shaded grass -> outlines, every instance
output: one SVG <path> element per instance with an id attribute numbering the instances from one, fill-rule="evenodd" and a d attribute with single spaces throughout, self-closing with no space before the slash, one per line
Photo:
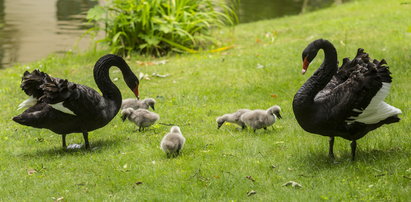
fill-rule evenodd
<path id="1" fill-rule="evenodd" d="M 159 148 L 160 139 L 171 127 L 158 124 L 143 133 L 134 132 L 137 128 L 128 122 L 124 123 L 117 117 L 107 126 L 91 133 L 89 138 L 93 149 L 68 152 L 61 150 L 61 137 L 49 131 L 19 126 L 10 120 L 16 113 L 15 108 L 26 96 L 19 90 L 20 78 L 26 66 L 19 66 L 2 71 L 0 95 L 1 115 L 0 148 L 0 183 L 2 200 L 50 200 L 62 197 L 67 201 L 90 200 L 243 200 L 249 199 L 282 201 L 323 200 L 381 200 L 406 201 L 410 199 L 411 153 L 410 120 L 408 116 L 411 104 L 410 95 L 411 34 L 406 32 L 411 24 L 411 6 L 400 1 L 364 0 L 303 15 L 239 25 L 232 37 L 236 44 L 235 48 L 227 52 L 211 54 L 183 55 L 167 58 L 168 63 L 164 65 L 138 66 L 135 60 L 157 60 L 150 58 L 133 57 L 127 61 L 135 72 L 171 74 L 168 78 L 153 78 L 141 82 L 140 88 L 141 98 L 152 97 L 157 98 L 156 112 L 161 116 L 160 122 L 179 125 L 187 141 L 181 156 L 169 160 Z M 293 116 L 291 105 L 294 94 L 308 77 L 300 75 L 301 67 L 301 52 L 308 43 L 320 37 L 331 40 L 336 47 L 341 61 L 343 57 L 354 58 L 357 48 L 362 47 L 374 58 L 387 60 L 394 78 L 391 94 L 387 98 L 387 102 L 403 110 L 401 123 L 384 126 L 358 141 L 357 161 L 351 163 L 349 142 L 336 138 L 335 150 L 338 163 L 331 162 L 327 157 L 328 145 L 327 138 L 305 132 L 299 127 Z M 29 65 L 31 69 L 38 68 L 53 75 L 96 88 L 92 75 L 92 67 L 104 51 L 61 57 L 51 57 Z M 283 118 L 267 131 L 239 131 L 235 125 L 224 125 L 219 131 L 215 122 L 216 116 L 243 108 L 267 108 L 275 104 L 281 105 Z M 132 92 L 128 91 L 118 71 L 111 71 L 111 78 L 118 78 L 117 84 L 125 97 L 132 97 Z M 290 179 L 304 185 L 301 190 L 281 186 Z M 83 142 L 80 133 L 67 136 L 68 144 Z M 321 53 L 308 70 L 310 74 L 321 64 Z M 258 194 L 249 197 L 245 194 L 254 189 Z M 30 169 L 38 170 L 33 175 L 27 174 Z M 249 181 L 246 176 L 252 176 L 256 182 Z"/>

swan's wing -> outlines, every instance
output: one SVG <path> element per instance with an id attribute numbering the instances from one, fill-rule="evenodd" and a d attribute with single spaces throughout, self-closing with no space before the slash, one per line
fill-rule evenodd
<path id="1" fill-rule="evenodd" d="M 380 105 L 388 94 L 390 87 L 385 84 L 390 84 L 392 79 L 389 71 L 384 60 L 380 62 L 376 60 L 370 63 L 368 55 L 364 54 L 362 58 L 356 58 L 356 62 L 352 62 L 355 66 L 349 68 L 355 68 L 346 80 L 328 92 L 329 93 L 320 97 L 316 97 L 315 103 L 319 105 L 322 113 L 327 114 L 327 120 L 331 120 L 337 122 L 342 122 L 344 121 L 349 123 L 354 121 L 363 114 L 365 113 L 366 109 L 370 107 L 375 108 L 375 105 Z M 379 93 L 380 90 L 384 92 Z M 378 111 L 380 109 L 374 109 Z"/>
<path id="2" fill-rule="evenodd" d="M 73 115 L 88 114 L 87 116 L 91 116 L 99 113 L 107 104 L 98 92 L 88 87 L 70 82 L 68 80 L 52 77 L 45 73 L 38 70 L 35 70 L 30 73 L 26 71 L 23 75 L 22 80 L 21 87 L 25 93 L 31 97 L 28 103 L 23 102 L 21 108 L 34 106 L 37 103 L 45 103 L 62 112 Z"/>
<path id="3" fill-rule="evenodd" d="M 62 102 L 66 100 L 75 93 L 75 90 L 77 87 L 75 83 L 69 82 L 66 80 L 61 79 L 52 77 L 46 74 L 44 81 L 44 82 L 40 87 L 43 92 L 43 97 L 42 95 L 39 99 L 43 102 L 50 104 L 54 104 Z"/>
<path id="4" fill-rule="evenodd" d="M 325 97 L 329 96 L 332 90 L 344 82 L 349 78 L 352 73 L 352 72 L 356 70 L 356 65 L 358 64 L 362 64 L 365 62 L 362 60 L 369 60 L 368 54 L 364 52 L 364 50 L 360 48 L 359 50 L 358 48 L 357 54 L 353 60 L 349 60 L 349 58 L 345 58 L 343 59 L 343 63 L 336 73 L 332 78 L 328 84 L 316 95 L 315 99 L 320 99 L 324 96 Z"/>

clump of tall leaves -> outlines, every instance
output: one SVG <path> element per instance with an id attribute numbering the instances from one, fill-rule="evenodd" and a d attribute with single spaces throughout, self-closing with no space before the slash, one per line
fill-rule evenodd
<path id="1" fill-rule="evenodd" d="M 210 45 L 216 43 L 216 39 L 212 37 L 211 30 L 233 25 L 237 22 L 237 16 L 228 1 L 210 0 L 113 0 L 104 6 L 97 6 L 89 10 L 87 18 L 94 22 L 96 30 L 104 29 L 105 33 L 105 37 L 103 41 L 108 42 L 113 52 L 124 55 L 134 51 L 141 53 L 146 53 L 158 56 L 163 55 L 171 51 L 184 51 L 191 52 L 200 49 L 205 49 Z"/>

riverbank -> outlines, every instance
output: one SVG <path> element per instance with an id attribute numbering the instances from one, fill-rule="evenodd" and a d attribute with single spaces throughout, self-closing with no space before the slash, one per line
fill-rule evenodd
<path id="1" fill-rule="evenodd" d="M 181 157 L 168 160 L 159 148 L 160 139 L 171 127 L 157 124 L 144 133 L 135 132 L 136 127 L 128 122 L 123 123 L 118 116 L 105 127 L 90 133 L 91 151 L 62 151 L 60 136 L 49 131 L 23 127 L 11 121 L 11 117 L 19 113 L 16 108 L 26 97 L 19 87 L 22 73 L 26 70 L 40 69 L 54 76 L 97 88 L 93 80 L 92 67 L 101 55 L 106 54 L 104 50 L 77 55 L 52 56 L 34 63 L 1 70 L 0 104 L 1 108 L 0 155 L 0 183 L 2 200 L 56 200 L 62 197 L 68 201 L 91 200 L 243 200 L 252 199 L 266 201 L 371 200 L 406 201 L 410 199 L 411 156 L 410 120 L 408 116 L 411 108 L 410 94 L 411 34 L 411 5 L 401 0 L 361 0 L 303 15 L 239 25 L 235 29 L 234 36 L 229 29 L 222 36 L 232 36 L 227 42 L 235 47 L 225 52 L 175 56 L 156 59 L 134 56 L 127 60 L 134 72 L 148 74 L 150 80 L 142 79 L 140 87 L 141 98 L 152 97 L 157 98 L 156 112 L 160 114 L 162 123 L 179 125 L 187 141 Z M 335 44 L 341 62 L 343 57 L 354 58 L 357 48 L 362 47 L 373 58 L 386 60 L 393 75 L 393 86 L 387 102 L 403 110 L 402 122 L 379 128 L 358 141 L 357 162 L 350 162 L 349 141 L 336 138 L 335 149 L 338 163 L 334 164 L 328 160 L 328 138 L 304 132 L 297 123 L 292 112 L 291 104 L 294 94 L 321 63 L 323 54 L 319 54 L 306 75 L 301 75 L 301 53 L 307 44 L 318 38 L 326 38 Z M 266 131 L 239 131 L 235 125 L 224 125 L 218 131 L 215 117 L 242 108 L 267 108 L 275 104 L 281 105 L 283 118 Z M 113 68 L 111 79 L 117 78 L 116 82 L 125 98 L 133 95 L 126 87 L 119 72 Z M 67 135 L 68 144 L 83 142 L 80 134 Z M 303 187 L 298 189 L 281 186 L 291 180 L 300 183 Z M 164 78 L 154 77 L 153 73 L 170 76 Z M 256 191 L 256 195 L 246 196 L 250 190 Z M 166 64 L 152 63 L 166 59 Z"/>

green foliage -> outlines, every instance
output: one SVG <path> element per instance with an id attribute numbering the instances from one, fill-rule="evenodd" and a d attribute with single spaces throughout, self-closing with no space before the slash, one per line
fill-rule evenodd
<path id="1" fill-rule="evenodd" d="M 204 48 L 217 41 L 211 35 L 211 29 L 221 28 L 227 25 L 232 25 L 236 24 L 237 20 L 236 14 L 225 1 L 201 0 L 114 0 L 105 6 L 97 6 L 89 10 L 88 15 L 88 19 L 95 22 L 95 26 L 103 26 L 106 34 L 104 41 L 109 44 L 113 52 L 121 54 L 127 54 L 132 51 L 157 55 L 163 55 L 172 50 L 190 50 Z"/>

